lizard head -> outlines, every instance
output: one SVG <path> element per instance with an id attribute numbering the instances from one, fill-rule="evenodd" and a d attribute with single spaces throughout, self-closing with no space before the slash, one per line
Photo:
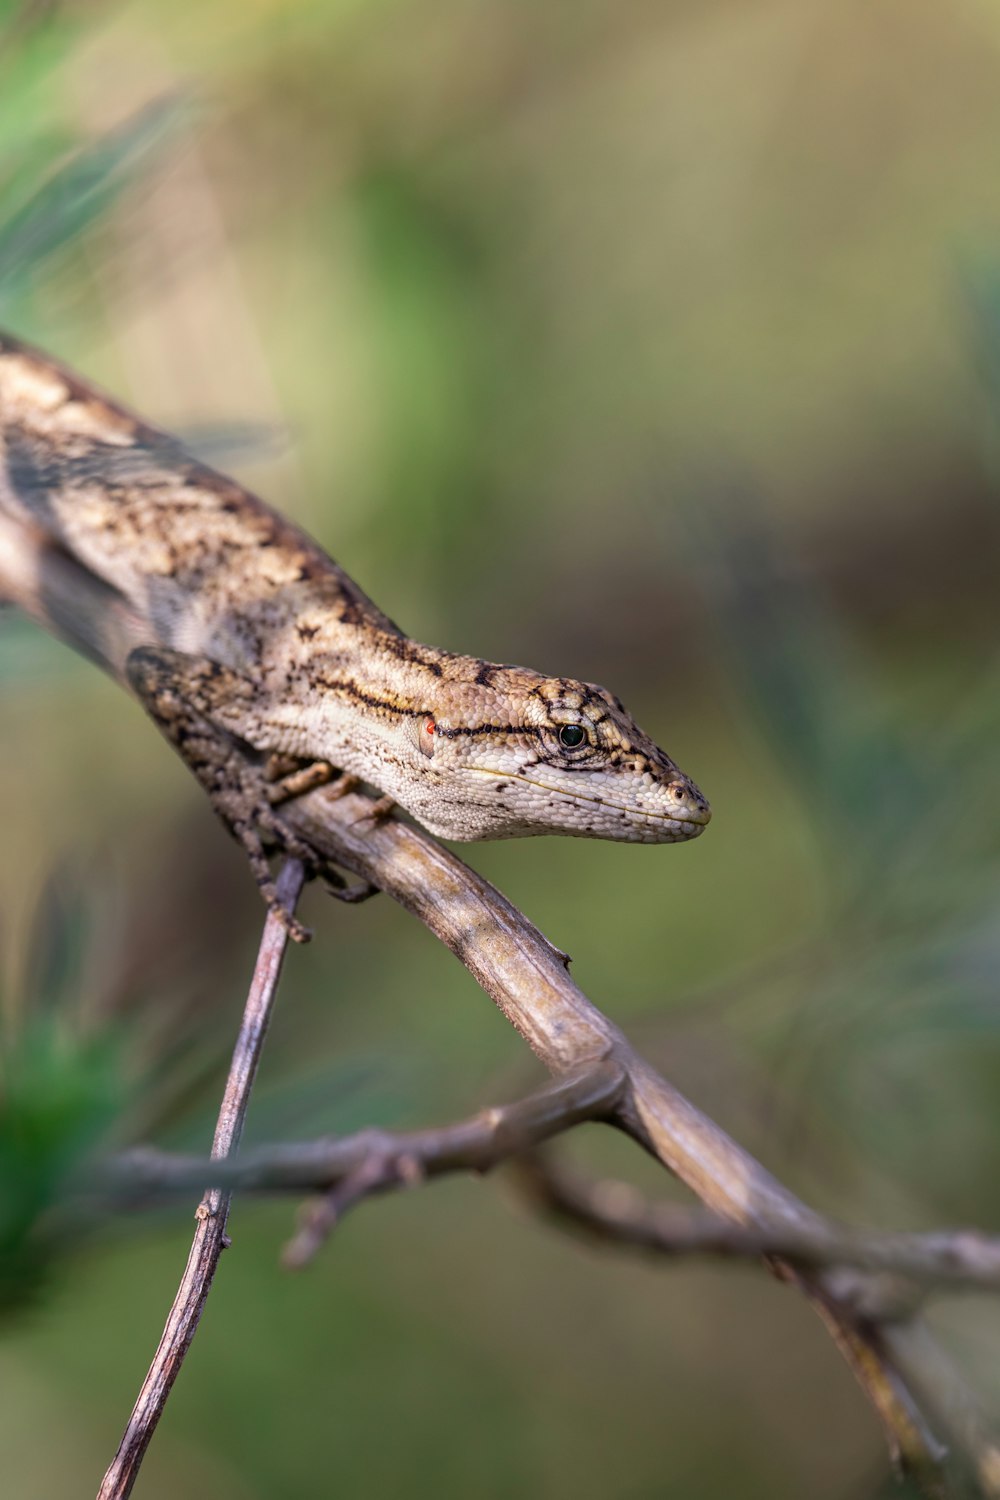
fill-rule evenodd
<path id="1" fill-rule="evenodd" d="M 700 835 L 711 816 L 709 806 L 699 789 L 635 723 L 617 698 L 600 686 L 454 657 L 441 684 L 438 711 L 412 720 L 411 733 L 428 775 L 421 778 L 426 792 L 398 798 L 431 832 L 454 839 L 498 838 L 547 833 L 645 843 L 681 842 Z"/>

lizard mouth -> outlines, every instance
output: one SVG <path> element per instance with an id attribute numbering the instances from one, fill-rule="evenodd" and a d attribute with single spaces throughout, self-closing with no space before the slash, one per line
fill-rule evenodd
<path id="1" fill-rule="evenodd" d="M 572 803 L 595 805 L 625 815 L 636 824 L 647 823 L 660 825 L 664 824 L 676 829 L 680 839 L 690 839 L 700 835 L 711 818 L 711 809 L 703 799 L 697 804 L 692 799 L 673 812 L 659 812 L 626 805 L 604 797 L 589 795 L 579 790 L 569 790 L 525 776 L 499 771 L 488 771 L 483 768 L 471 768 L 495 780 L 499 779 L 532 786 Z"/>

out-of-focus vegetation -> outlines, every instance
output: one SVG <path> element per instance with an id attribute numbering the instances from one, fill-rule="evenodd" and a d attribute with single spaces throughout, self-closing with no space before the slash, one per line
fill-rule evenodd
<path id="1" fill-rule="evenodd" d="M 16 5 L 0 11 L 0 319 L 184 432 L 307 525 L 409 631 L 439 644 L 607 682 L 708 791 L 713 827 L 692 847 L 648 849 L 552 840 L 473 848 L 471 858 L 573 956 L 579 980 L 681 1086 L 816 1203 L 860 1222 L 912 1226 L 1000 1219 L 1000 880 L 996 607 L 1000 359 L 1000 24 L 982 0 L 626 4 L 287 0 Z M 807 1308 L 750 1272 L 640 1266 L 564 1243 L 514 1213 L 497 1186 L 454 1182 L 372 1206 L 348 1223 L 307 1278 L 277 1271 L 288 1208 L 236 1205 L 233 1252 L 141 1478 L 144 1496 L 425 1495 L 855 1497 L 880 1494 L 887 1479 L 879 1432 Z M 261 917 L 252 882 L 189 778 L 131 703 L 85 663 L 7 613 L 0 617 L 0 918 L 3 1032 L 0 1083 L 0 1433 L 6 1489 L 24 1500 L 88 1493 L 112 1452 L 181 1268 L 189 1226 L 179 1210 L 100 1229 L 64 1209 L 63 1191 L 91 1152 L 140 1139 L 204 1147 Z M 514 1090 L 534 1075 L 523 1048 L 453 960 L 387 901 L 348 911 L 310 894 L 316 943 L 292 954 L 250 1124 L 255 1140 L 443 1118 Z M 939 1328 L 996 1402 L 1000 1317 L 986 1301 L 942 1304 Z M 632 1154 L 593 1131 L 576 1148 L 596 1164 L 635 1172 Z"/>

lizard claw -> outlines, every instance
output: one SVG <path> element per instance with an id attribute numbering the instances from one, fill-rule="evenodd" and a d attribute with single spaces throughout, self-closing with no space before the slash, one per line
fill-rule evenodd
<path id="1" fill-rule="evenodd" d="M 361 880 L 349 886 L 339 875 L 334 882 L 327 875 L 323 877 L 325 886 L 329 894 L 338 900 L 348 904 L 358 904 L 379 894 L 381 888 L 369 881 Z"/>
<path id="2" fill-rule="evenodd" d="M 254 822 L 247 819 L 226 819 L 231 831 L 246 853 L 259 890 L 269 912 L 279 919 L 293 940 L 299 943 L 311 941 L 312 933 L 285 904 L 278 893 L 260 831 L 262 827 L 276 840 L 287 855 L 300 860 L 305 865 L 308 879 L 317 873 L 316 853 L 301 843 L 278 818 L 259 815 Z"/>
<path id="3" fill-rule="evenodd" d="M 304 945 L 312 940 L 313 934 L 312 930 L 306 926 L 278 900 L 267 902 L 269 914 L 274 914 L 286 929 L 290 938 L 297 943 Z"/>
<path id="4" fill-rule="evenodd" d="M 389 819 L 397 804 L 394 798 L 388 795 L 384 795 L 369 804 L 363 814 L 354 821 L 355 826 L 365 822 L 371 822 L 377 825 Z"/>

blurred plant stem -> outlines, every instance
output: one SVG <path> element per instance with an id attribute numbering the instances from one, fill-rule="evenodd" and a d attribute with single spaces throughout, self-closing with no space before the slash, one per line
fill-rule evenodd
<path id="1" fill-rule="evenodd" d="M 156 1354 L 141 1389 L 117 1454 L 104 1476 L 97 1500 L 123 1500 L 130 1494 L 173 1385 L 196 1332 L 223 1250 L 229 1246 L 226 1230 L 232 1194 L 210 1186 L 196 1213 L 198 1222 L 183 1278 L 173 1303 Z M 238 1149 L 289 939 L 288 925 L 272 912 L 268 913 L 224 1092 L 212 1145 L 212 1158 L 223 1160 L 235 1154 Z M 287 859 L 277 880 L 277 894 L 284 910 L 293 915 L 304 881 L 304 868 L 296 861 Z"/>

